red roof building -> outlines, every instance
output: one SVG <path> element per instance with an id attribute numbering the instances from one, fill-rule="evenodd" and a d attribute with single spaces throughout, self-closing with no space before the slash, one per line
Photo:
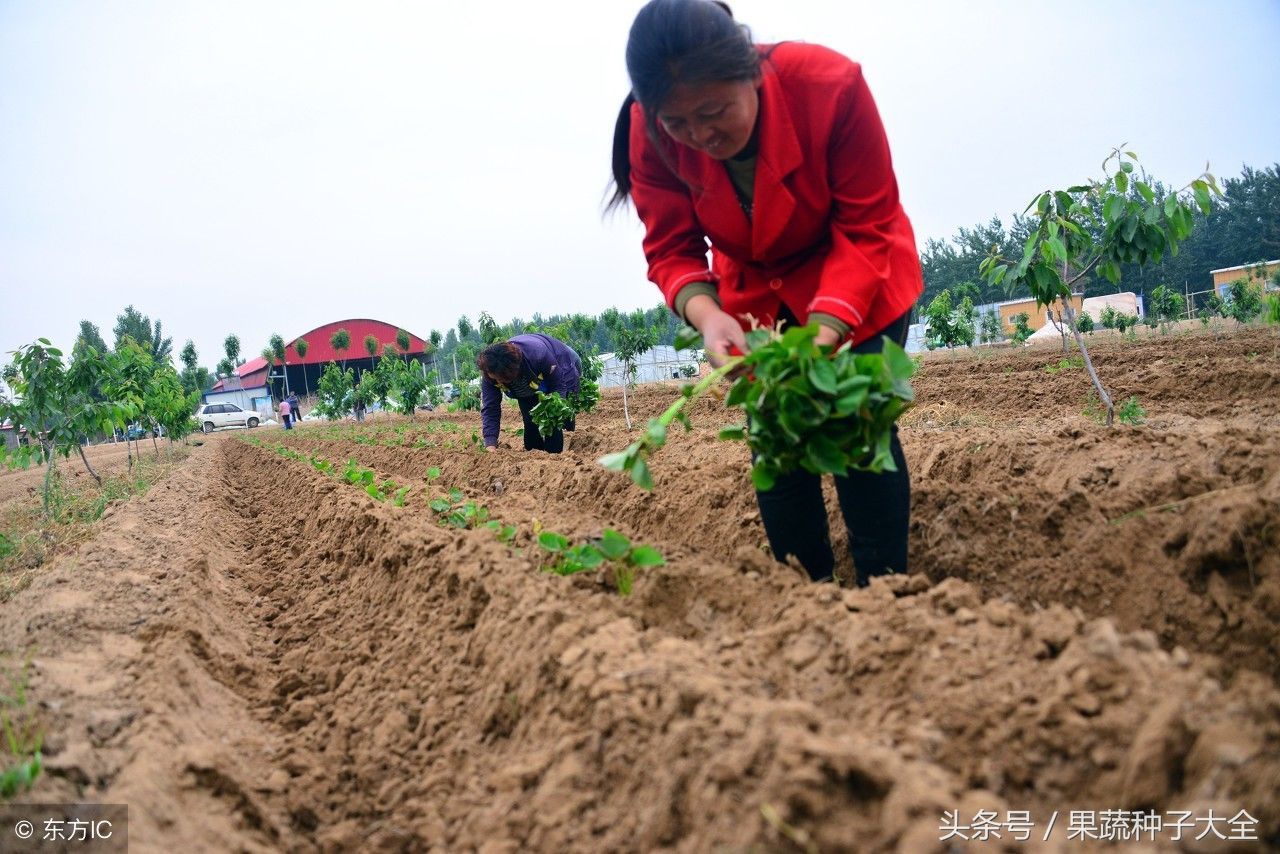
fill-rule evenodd
<path id="1" fill-rule="evenodd" d="M 359 318 L 325 324 L 286 342 L 285 360 L 289 385 L 293 391 L 307 393 L 316 385 L 325 365 L 333 361 L 362 371 L 374 365 L 365 347 L 365 337 L 372 335 L 378 342 L 378 357 L 382 355 L 385 347 L 394 348 L 399 355 L 424 356 L 429 349 L 429 343 L 420 337 L 409 333 L 409 349 L 401 354 L 395 339 L 401 328 L 378 320 Z M 237 367 L 236 371 L 241 387 L 248 388 L 267 385 L 268 365 L 260 355 Z M 329 341 L 339 329 L 345 329 L 350 337 L 350 345 L 344 352 L 337 352 Z M 299 339 L 306 340 L 308 346 L 305 358 L 298 356 L 295 345 Z M 216 382 L 211 391 L 221 391 L 231 384 L 224 379 Z"/>

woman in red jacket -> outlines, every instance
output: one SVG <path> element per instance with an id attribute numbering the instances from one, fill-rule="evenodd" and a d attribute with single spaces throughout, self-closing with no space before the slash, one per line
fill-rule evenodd
<path id="1" fill-rule="evenodd" d="M 638 13 L 630 32 L 626 55 L 632 90 L 618 116 L 613 147 L 614 206 L 631 200 L 645 226 L 644 246 L 651 280 L 659 286 L 669 306 L 702 334 L 712 361 L 734 348 L 745 350 L 744 330 L 752 324 L 819 324 L 818 344 L 850 343 L 858 352 L 879 352 L 883 335 L 904 344 L 912 306 L 924 289 L 912 228 L 901 206 L 884 129 L 859 65 L 828 48 L 800 43 L 757 46 L 724 4 L 705 0 L 652 0 Z M 895 429 L 891 447 L 898 472 L 836 477 L 836 486 L 860 585 L 879 573 L 906 571 L 910 480 Z M 819 476 L 798 470 L 757 495 L 766 532 L 776 558 L 795 555 L 815 580 L 831 579 L 834 564 Z"/>

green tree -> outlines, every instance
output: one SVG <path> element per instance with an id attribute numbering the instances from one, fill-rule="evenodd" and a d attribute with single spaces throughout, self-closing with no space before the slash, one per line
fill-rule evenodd
<path id="1" fill-rule="evenodd" d="M 952 326 L 954 312 L 951 293 L 949 289 L 944 289 L 931 300 L 924 312 L 927 324 L 926 337 L 926 346 L 930 349 L 952 346 L 955 336 Z"/>
<path id="2" fill-rule="evenodd" d="M 1114 423 L 1114 403 L 1096 373 L 1070 303 L 1074 285 L 1095 269 L 1114 284 L 1120 282 L 1121 264 L 1145 264 L 1177 249 L 1178 244 L 1189 236 L 1193 227 L 1192 204 L 1208 215 L 1213 193 L 1219 193 L 1215 177 L 1206 172 L 1178 192 L 1158 200 L 1150 184 L 1133 176 L 1137 155 L 1116 149 L 1103 163 L 1104 179 L 1062 190 L 1041 192 L 1032 202 L 1034 230 L 1025 242 L 1020 260 L 1007 257 L 995 246 L 980 268 L 989 284 L 1028 289 L 1040 305 L 1049 305 L 1061 299 L 1064 317 L 1075 338 L 1096 391 L 1106 410 L 1106 424 Z M 1137 195 L 1129 195 L 1131 184 Z"/>
<path id="3" fill-rule="evenodd" d="M 329 342 L 332 349 L 341 355 L 345 353 L 349 349 L 351 342 L 350 334 L 347 330 L 340 328 L 331 336 Z M 343 355 L 342 362 L 342 367 L 345 371 L 345 358 Z"/>
<path id="4" fill-rule="evenodd" d="M 282 337 L 278 334 L 273 334 L 269 340 L 269 348 L 272 354 L 273 360 L 281 364 L 284 375 L 284 379 L 285 395 L 288 396 L 290 392 L 287 371 L 287 352 L 285 343 Z"/>
<path id="5" fill-rule="evenodd" d="M 73 360 L 84 358 L 86 354 L 92 352 L 99 358 L 105 358 L 110 352 L 97 327 L 88 321 L 81 321 L 79 334 L 73 347 L 72 354 Z M 95 401 L 105 401 L 107 397 L 101 386 L 101 372 L 99 375 L 98 384 L 89 392 Z"/>
<path id="6" fill-rule="evenodd" d="M 1168 325 L 1182 319 L 1185 307 L 1185 303 L 1183 295 L 1164 285 L 1159 285 L 1151 292 L 1148 314 L 1161 324 L 1162 330 L 1167 331 Z"/>
<path id="7" fill-rule="evenodd" d="M 406 330 L 398 329 L 395 338 L 396 346 L 401 354 L 405 354 L 405 362 L 409 361 L 409 356 L 407 355 L 411 345 L 411 336 Z"/>
<path id="8" fill-rule="evenodd" d="M 994 217 L 986 223 L 981 223 L 969 228 L 959 228 L 956 236 L 947 241 L 932 239 L 927 241 L 919 256 L 926 288 L 920 302 L 925 305 L 944 290 L 952 291 L 953 301 L 961 299 L 967 293 L 977 302 L 995 302 L 1005 297 L 1003 290 L 986 282 L 976 285 L 971 281 L 975 269 L 993 246 L 1000 246 L 1002 254 L 1011 254 L 1031 232 L 1028 219 L 1016 216 L 1007 230 L 1000 218 Z M 966 284 L 974 288 L 976 292 L 960 290 Z"/>
<path id="9" fill-rule="evenodd" d="M 981 343 L 994 343 L 1000 341 L 1002 337 L 1002 333 L 1000 317 L 998 310 L 993 310 L 982 313 L 980 324 L 980 337 Z"/>
<path id="10" fill-rule="evenodd" d="M 240 339 L 235 334 L 230 334 L 224 340 L 224 349 L 226 361 L 232 367 L 226 372 L 227 376 L 235 370 L 233 369 L 244 363 L 240 360 L 241 344 Z"/>
<path id="11" fill-rule="evenodd" d="M 615 342 L 615 357 L 623 364 L 623 389 L 624 417 L 629 431 L 632 427 L 627 394 L 628 387 L 634 385 L 637 372 L 636 360 L 642 354 L 656 346 L 656 331 L 649 323 L 649 319 L 642 309 L 625 316 L 615 310 L 607 310 L 608 323 Z"/>
<path id="12" fill-rule="evenodd" d="M 169 441 L 170 454 L 173 440 L 185 437 L 194 429 L 195 423 L 192 415 L 199 395 L 190 395 L 183 390 L 180 377 L 168 361 L 158 364 L 148 381 L 144 391 L 141 417 L 150 425 L 155 453 L 159 457 L 159 448 L 156 436 L 162 429 Z"/>
<path id="13" fill-rule="evenodd" d="M 62 351 L 52 346 L 48 339 L 41 338 L 37 342 L 18 348 L 4 377 L 14 392 L 13 400 L 0 398 L 0 421 L 8 419 L 16 426 L 22 425 L 36 442 L 36 459 L 46 466 L 43 493 L 43 509 L 47 518 L 51 512 L 51 497 L 57 456 L 68 457 L 73 448 L 78 452 L 86 469 L 100 485 L 102 479 L 92 467 L 84 454 L 80 439 L 92 433 L 112 431 L 114 425 L 128 415 L 117 402 L 94 400 L 93 391 L 100 386 L 105 362 L 91 346 L 82 347 L 81 356 L 64 365 Z M 31 461 L 32 451 L 30 445 L 18 448 L 15 460 L 24 466 Z"/>
<path id="14" fill-rule="evenodd" d="M 146 349 L 126 338 L 108 360 L 106 385 L 109 398 L 123 405 L 130 420 L 142 416 L 147 387 L 155 370 L 155 363 Z M 126 442 L 130 471 L 135 454 L 131 442 L 126 432 Z M 128 420 L 116 426 L 127 426 Z M 140 458 L 140 449 L 136 455 Z"/>
<path id="15" fill-rule="evenodd" d="M 393 365 L 391 383 L 396 397 L 398 411 L 415 418 L 418 406 L 428 386 L 433 384 L 430 377 L 423 372 L 417 363 L 385 360 L 388 365 Z"/>
<path id="16" fill-rule="evenodd" d="M 80 323 L 80 330 L 75 346 L 91 346 L 100 356 L 108 353 L 109 349 L 98 328 L 95 324 L 83 319 Z"/>
<path id="17" fill-rule="evenodd" d="M 475 342 L 460 342 L 456 349 L 457 363 L 455 382 L 467 382 L 479 375 L 476 359 L 480 350 Z"/>
<path id="18" fill-rule="evenodd" d="M 976 333 L 976 311 L 971 296 L 965 295 L 962 299 L 956 311 L 955 331 L 959 343 L 971 347 L 974 341 Z"/>
<path id="19" fill-rule="evenodd" d="M 180 354 L 180 360 L 183 366 L 180 378 L 182 386 L 186 394 L 197 393 L 197 400 L 200 392 L 212 385 L 209 370 L 198 365 L 198 353 L 193 342 L 188 338 Z"/>
<path id="20" fill-rule="evenodd" d="M 434 407 L 439 407 L 444 401 L 444 393 L 440 384 L 439 375 L 437 371 L 433 369 L 426 374 L 426 381 L 425 394 L 429 403 Z"/>
<path id="21" fill-rule="evenodd" d="M 185 370 L 194 372 L 197 366 L 198 360 L 198 352 L 192 340 L 188 339 L 185 343 L 180 355 L 180 360 Z"/>
<path id="22" fill-rule="evenodd" d="M 1082 333 L 1091 334 L 1094 330 L 1094 322 L 1092 316 L 1087 312 L 1082 312 L 1077 319 L 1077 326 Z"/>
<path id="23" fill-rule="evenodd" d="M 161 321 L 156 320 L 153 325 L 149 319 L 138 311 L 130 304 L 118 318 L 114 330 L 116 349 L 118 349 L 125 338 L 131 338 L 148 352 L 154 362 L 168 361 L 172 353 L 172 339 L 163 337 Z"/>
<path id="24" fill-rule="evenodd" d="M 363 343 L 365 349 L 371 359 L 375 359 L 379 349 L 379 343 L 374 335 L 370 334 L 364 338 Z"/>
<path id="25" fill-rule="evenodd" d="M 1266 296 L 1263 314 L 1265 319 L 1268 324 L 1280 324 L 1280 293 L 1271 293 Z"/>
<path id="26" fill-rule="evenodd" d="M 1236 320 L 1238 324 L 1246 324 L 1258 316 L 1262 310 L 1262 290 L 1249 279 L 1242 277 L 1231 282 L 1228 287 L 1228 295 L 1226 301 L 1226 308 L 1228 315 Z"/>
<path id="27" fill-rule="evenodd" d="M 354 401 L 354 393 L 355 383 L 353 371 L 340 369 L 337 364 L 330 362 L 325 368 L 318 383 L 316 412 L 331 421 L 345 417 L 351 411 Z"/>
<path id="28" fill-rule="evenodd" d="M 478 332 L 482 343 L 486 346 L 506 339 L 504 331 L 487 311 L 482 311 L 479 316 L 478 321 Z"/>
<path id="29" fill-rule="evenodd" d="M 460 341 L 464 341 L 472 336 L 474 328 L 465 314 L 457 320 L 457 328 Z"/>
<path id="30" fill-rule="evenodd" d="M 1026 312 L 1021 312 L 1011 318 L 1014 325 L 1014 333 L 1012 337 L 1014 343 L 1020 345 L 1024 343 L 1033 333 L 1029 326 L 1030 315 Z"/>
<path id="31" fill-rule="evenodd" d="M 928 327 L 927 345 L 931 349 L 942 346 L 949 348 L 961 345 L 971 346 L 975 337 L 976 311 L 970 296 L 966 294 L 954 308 L 950 290 L 944 290 L 932 299 L 925 311 Z"/>

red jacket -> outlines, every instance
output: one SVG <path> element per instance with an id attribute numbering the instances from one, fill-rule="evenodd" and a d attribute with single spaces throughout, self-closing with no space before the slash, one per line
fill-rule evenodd
<path id="1" fill-rule="evenodd" d="M 887 142 L 875 104 L 857 63 L 825 47 L 783 42 L 762 63 L 758 149 L 752 221 L 745 217 L 723 163 L 660 134 L 668 155 L 665 163 L 646 131 L 640 105 L 633 107 L 630 139 L 632 199 L 647 231 L 643 242 L 651 280 L 659 286 L 670 307 L 682 287 L 696 281 L 716 282 L 722 308 L 749 326 L 748 314 L 764 324 L 771 324 L 783 302 L 802 323 L 815 311 L 835 316 L 851 325 L 854 344 L 866 340 L 910 308 L 924 289 L 912 228 L 901 206 Z M 711 242 L 712 269 L 706 267 L 706 240 Z"/>

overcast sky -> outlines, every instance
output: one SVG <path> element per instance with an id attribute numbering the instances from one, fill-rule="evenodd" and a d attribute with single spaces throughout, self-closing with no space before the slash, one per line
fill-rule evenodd
<path id="1" fill-rule="evenodd" d="M 634 215 L 601 218 L 613 121 L 626 90 L 624 45 L 638 2 L 243 2 L 0 1 L 0 352 L 44 335 L 69 348 L 81 318 L 98 324 L 109 345 L 115 317 L 128 302 L 163 324 L 177 351 L 191 337 L 207 367 L 216 365 L 227 333 L 239 334 L 246 357 L 256 355 L 275 331 L 290 339 L 324 323 L 351 317 L 379 318 L 423 336 L 486 309 L 497 318 L 653 305 L 660 294 L 647 280 Z M 855 2 L 851 0 L 736 0 L 735 13 L 763 41 L 793 39 L 828 44 L 862 63 L 887 127 L 903 200 L 920 242 L 1022 208 L 1036 191 L 1094 176 L 1110 147 L 1127 142 L 1157 178 L 1180 185 L 1210 164 L 1221 178 L 1280 161 L 1280 4 L 1277 0 L 1004 2 Z"/>

